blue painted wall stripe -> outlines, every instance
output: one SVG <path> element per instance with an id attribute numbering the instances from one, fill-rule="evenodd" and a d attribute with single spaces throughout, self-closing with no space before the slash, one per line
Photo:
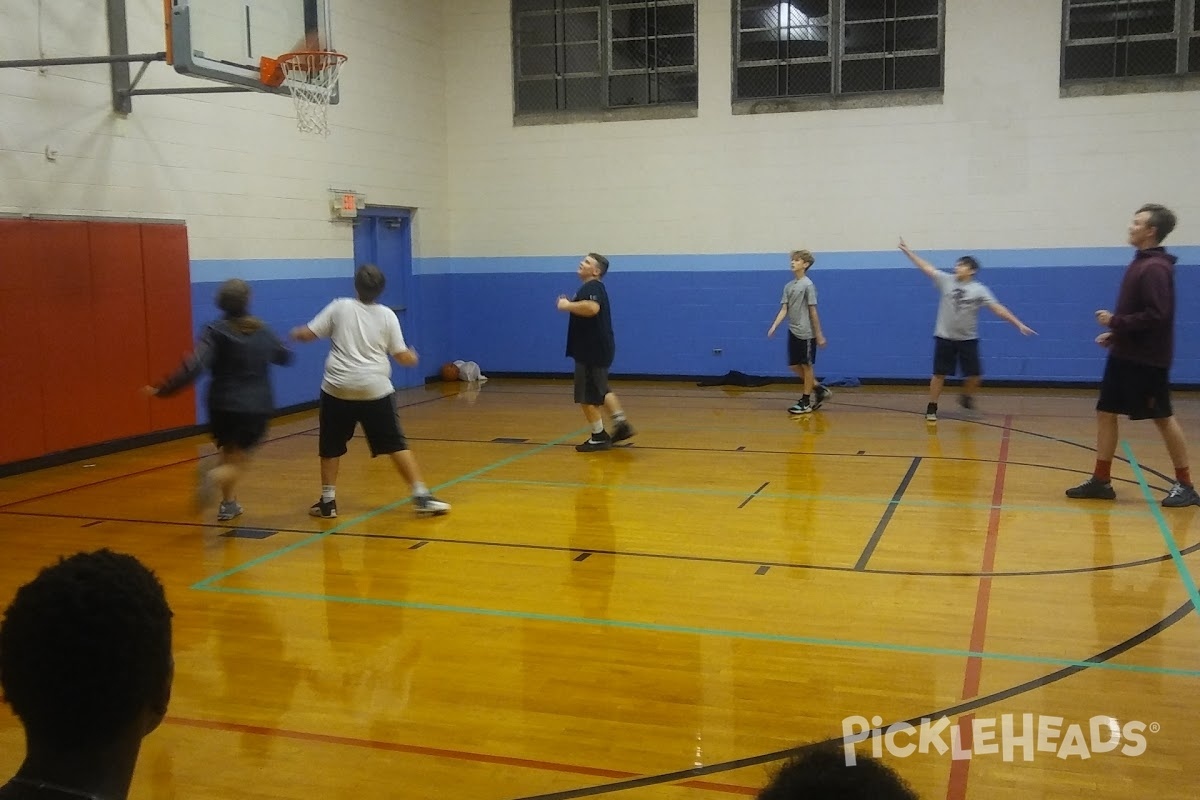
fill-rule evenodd
<path id="1" fill-rule="evenodd" d="M 236 277 L 251 281 L 299 280 L 326 278 L 351 278 L 354 271 L 353 258 L 328 258 L 324 259 L 200 259 L 191 261 L 191 279 L 193 283 L 217 283 Z"/>
<path id="2" fill-rule="evenodd" d="M 1133 251 L 1124 247 L 952 250 L 919 251 L 921 255 L 939 267 L 949 269 L 959 256 L 970 253 L 980 260 L 985 275 L 990 268 L 1016 269 L 1021 268 L 1123 266 L 1129 262 Z M 614 272 L 733 272 L 787 270 L 789 262 L 787 253 L 730 253 L 726 254 L 609 255 Z M 415 260 L 414 272 L 418 274 L 541 273 L 571 273 L 582 254 L 561 256 L 420 258 Z M 816 253 L 815 270 L 854 270 L 913 269 L 911 263 L 897 250 L 877 251 Z M 1200 245 L 1169 248 L 1180 260 L 1180 264 L 1200 264 Z"/>
<path id="3" fill-rule="evenodd" d="M 607 281 L 617 338 L 614 375 L 720 375 L 730 370 L 765 376 L 788 376 L 785 335 L 766 338 L 766 330 L 778 310 L 782 288 L 790 278 L 786 254 L 642 256 L 617 259 Z M 446 360 L 473 360 L 488 372 L 568 373 L 572 367 L 564 352 L 567 317 L 553 307 L 556 296 L 577 290 L 576 256 L 526 258 L 417 259 L 403 332 L 423 358 L 418 369 L 394 371 L 397 386 L 418 385 Z M 1130 248 L 1059 248 L 1038 250 L 975 251 L 985 262 L 981 278 L 1002 302 L 1040 333 L 1027 338 L 989 312 L 982 312 L 980 328 L 986 380 L 1098 381 L 1106 353 L 1092 342 L 1098 330 L 1092 313 L 1113 303 Z M 822 323 L 830 344 L 818 353 L 818 376 L 927 380 L 931 366 L 933 325 L 939 299 L 933 285 L 897 252 L 819 255 L 812 277 L 818 286 Z M 280 260 L 198 261 L 193 277 L 193 314 L 197 324 L 216 315 L 212 303 L 217 281 L 233 274 L 249 277 L 254 287 L 254 310 L 281 332 L 308 319 L 333 298 L 351 294 L 352 259 Z M 1190 312 L 1200 303 L 1200 247 L 1170 248 L 1180 255 L 1176 360 L 1171 376 L 1176 383 L 1200 383 L 1200 318 Z M 297 365 L 275 373 L 281 406 L 314 400 L 327 344 L 299 347 Z M 927 252 L 933 263 L 949 267 L 956 254 Z"/>

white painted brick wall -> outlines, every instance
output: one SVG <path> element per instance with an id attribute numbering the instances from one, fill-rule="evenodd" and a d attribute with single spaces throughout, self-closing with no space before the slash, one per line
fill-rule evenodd
<path id="1" fill-rule="evenodd" d="M 335 129 L 327 141 L 297 132 L 290 98 L 258 94 L 134 97 L 132 114 L 124 118 L 112 114 L 107 66 L 50 67 L 43 76 L 34 69 L 0 69 L 0 212 L 182 218 L 188 222 L 192 258 L 348 258 L 352 251 L 350 226 L 329 222 L 328 187 L 346 187 L 365 193 L 370 203 L 420 208 L 414 250 L 425 256 L 447 255 L 446 144 L 442 0 L 334 0 L 335 43 L 352 57 L 342 75 L 341 103 L 330 110 Z M 107 31 L 103 0 L 41 0 L 41 43 L 46 57 L 107 54 Z M 0 59 L 39 58 L 38 0 L 0 0 Z M 162 0 L 127 0 L 130 52 L 154 52 L 164 49 Z M 216 85 L 179 75 L 161 62 L 148 68 L 142 87 Z M 53 164 L 43 155 L 47 144 L 59 151 Z"/>
<path id="2" fill-rule="evenodd" d="M 735 116 L 730 112 L 731 0 L 699 0 L 700 117 L 694 119 L 513 127 L 509 0 L 456 0 L 445 3 L 449 161 L 450 251 L 457 256 L 572 254 L 595 248 L 612 253 L 780 252 L 802 244 L 815 250 L 889 250 L 901 233 L 919 248 L 1009 248 L 1122 245 L 1127 218 L 1136 206 L 1149 201 L 1170 204 L 1182 218 L 1173 245 L 1200 240 L 1200 91 L 1063 99 L 1059 97 L 1060 3 L 1035 0 L 948 0 L 945 97 L 943 105 Z"/>

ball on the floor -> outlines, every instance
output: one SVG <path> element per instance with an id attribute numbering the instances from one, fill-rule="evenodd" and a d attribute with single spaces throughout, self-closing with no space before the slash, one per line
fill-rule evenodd
<path id="1" fill-rule="evenodd" d="M 458 366 L 452 362 L 446 362 L 441 368 L 441 377 L 443 381 L 451 382 L 452 381 L 458 381 L 460 376 Z"/>

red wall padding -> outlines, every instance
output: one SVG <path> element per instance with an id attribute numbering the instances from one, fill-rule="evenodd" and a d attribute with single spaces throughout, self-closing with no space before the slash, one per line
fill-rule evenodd
<path id="1" fill-rule="evenodd" d="M 75 221 L 0 220 L 0 373 L 5 377 L 0 383 L 0 464 L 195 423 L 194 393 L 189 390 L 170 400 L 151 400 L 139 393 L 140 387 L 163 378 L 191 346 L 191 300 L 186 228 L 181 225 Z"/>
<path id="2" fill-rule="evenodd" d="M 88 238 L 88 223 L 69 221 L 36 221 L 32 223 L 33 257 L 31 264 L 42 288 L 37 295 L 40 329 L 40 364 L 43 392 L 45 444 L 49 453 L 104 441 L 105 420 L 93 411 L 93 397 L 103 377 L 97 368 L 92 309 L 91 269 Z"/>
<path id="3" fill-rule="evenodd" d="M 139 225 L 121 223 L 90 223 L 89 228 L 93 333 L 96 345 L 95 364 L 104 378 L 97 385 L 92 400 L 92 409 L 104 419 L 104 439 L 129 437 L 151 430 L 150 400 L 140 390 L 148 382 L 144 353 L 148 352 L 146 317 L 140 311 L 146 303 Z"/>
<path id="4" fill-rule="evenodd" d="M 191 288 L 186 227 L 181 226 L 143 225 L 142 230 L 142 259 L 146 291 L 145 313 L 147 336 L 147 373 L 151 382 L 159 381 L 177 368 L 194 345 L 191 317 Z M 194 390 L 190 388 L 170 398 L 154 400 L 150 407 L 152 430 L 160 430 L 196 424 L 196 415 Z"/>
<path id="5" fill-rule="evenodd" d="M 0 374 L 4 375 L 0 383 L 0 464 L 38 456 L 46 452 L 44 437 L 41 370 L 40 362 L 41 338 L 38 309 L 39 296 L 44 292 L 35 279 L 30 223 L 24 220 L 0 220 Z"/>

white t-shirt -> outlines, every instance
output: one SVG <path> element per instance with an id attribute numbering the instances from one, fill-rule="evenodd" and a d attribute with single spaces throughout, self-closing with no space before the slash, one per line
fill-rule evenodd
<path id="1" fill-rule="evenodd" d="M 394 310 L 376 303 L 366 304 L 351 298 L 340 298 L 331 302 L 308 323 L 308 328 L 319 337 L 331 339 L 331 349 L 326 361 L 321 389 L 336 398 L 347 400 L 376 400 L 395 391 L 391 381 L 392 355 L 408 350 Z"/>

